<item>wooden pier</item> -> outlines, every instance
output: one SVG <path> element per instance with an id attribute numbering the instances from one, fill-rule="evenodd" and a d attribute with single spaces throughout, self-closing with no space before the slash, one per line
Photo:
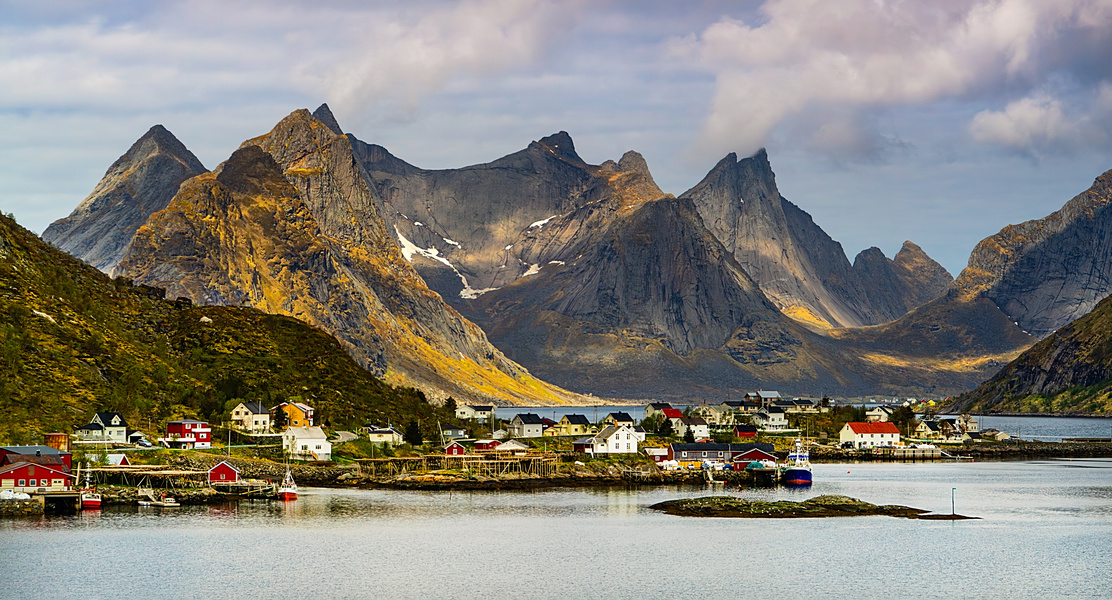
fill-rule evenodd
<path id="1" fill-rule="evenodd" d="M 540 453 L 500 452 L 493 451 L 480 454 L 469 454 L 453 456 L 443 455 L 424 455 L 416 457 L 365 459 L 357 460 L 358 476 L 377 479 L 394 477 L 405 474 L 424 474 L 435 471 L 448 470 L 464 471 L 474 475 L 489 477 L 497 477 L 512 474 L 521 474 L 542 477 L 550 477 L 556 474 L 558 459 L 557 453 Z"/>

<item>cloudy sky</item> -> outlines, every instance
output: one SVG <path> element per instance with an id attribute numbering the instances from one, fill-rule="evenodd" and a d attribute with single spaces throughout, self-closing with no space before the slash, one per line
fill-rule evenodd
<path id="1" fill-rule="evenodd" d="M 69 212 L 89 193 L 111 163 L 153 124 L 164 124 L 211 169 L 247 138 L 266 132 L 289 111 L 328 102 L 344 129 L 424 168 L 450 168 L 492 160 L 560 129 L 571 133 L 581 156 L 595 164 L 634 148 L 644 154 L 661 188 L 677 195 L 696 184 L 723 155 L 767 148 L 782 194 L 808 212 L 850 255 L 875 245 L 891 256 L 909 238 L 957 275 L 976 242 L 1008 224 L 1047 215 L 1112 167 L 1112 0 L 871 0 L 657 1 L 642 0 L 298 1 L 0 1 L 0 208 L 37 233 Z"/>

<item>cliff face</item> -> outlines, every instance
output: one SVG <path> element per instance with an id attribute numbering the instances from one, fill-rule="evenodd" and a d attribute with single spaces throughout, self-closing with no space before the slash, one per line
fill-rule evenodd
<path id="1" fill-rule="evenodd" d="M 1064 326 L 1032 347 L 975 390 L 956 399 L 954 409 L 982 412 L 1051 412 L 1112 413 L 1112 297 L 1103 300 L 1087 315 Z"/>
<path id="2" fill-rule="evenodd" d="M 337 133 L 338 128 L 302 110 L 291 114 L 266 135 L 245 142 L 216 172 L 189 180 L 166 209 L 152 216 L 136 235 L 119 269 L 130 276 L 206 304 L 246 304 L 270 312 L 292 315 L 335 334 L 361 364 L 395 382 L 418 386 L 436 395 L 475 400 L 561 402 L 573 396 L 537 380 L 490 345 L 482 331 L 446 305 L 424 282 L 402 255 L 382 218 L 382 202 L 367 183 L 348 137 Z"/>
<path id="3" fill-rule="evenodd" d="M 1039 338 L 1045 337 L 1063 325 L 1088 313 L 1099 301 L 1112 292 L 1112 210 L 1108 207 L 1112 196 L 1112 170 L 1097 178 L 1091 188 L 1068 202 L 1058 211 L 1044 218 L 1006 227 L 997 234 L 980 242 L 972 252 L 968 266 L 957 279 L 956 288 L 965 296 L 979 295 L 990 299 L 1024 330 Z"/>
<path id="4" fill-rule="evenodd" d="M 182 182 L 207 171 L 194 155 L 161 125 L 155 125 L 112 165 L 90 195 L 84 199 L 70 215 L 51 224 L 42 234 L 44 240 L 105 272 L 111 273 L 122 257 L 128 243 L 136 231 L 150 215 L 166 207 Z"/>
<path id="5" fill-rule="evenodd" d="M 516 241 L 531 229 L 538 229 L 557 218 L 610 195 L 614 177 L 636 178 L 637 185 L 623 185 L 631 191 L 635 186 L 646 200 L 664 196 L 652 181 L 644 162 L 637 153 L 629 153 L 621 165 L 611 161 L 601 166 L 586 165 L 576 153 L 571 137 L 564 131 L 531 143 L 527 148 L 492 162 L 457 169 L 433 171 L 420 169 L 394 157 L 383 147 L 357 142 L 355 146 L 360 162 L 385 202 L 385 218 L 407 255 L 432 288 L 457 305 L 488 290 L 500 288 L 520 278 L 545 256 L 525 256 Z"/>
<path id="6" fill-rule="evenodd" d="M 807 213 L 781 197 L 766 153 L 762 151 L 741 161 L 732 153 L 719 162 L 700 183 L 682 195 L 694 201 L 706 225 L 734 256 L 772 301 L 791 317 L 819 327 L 860 326 L 888 322 L 906 313 L 909 309 L 944 293 L 949 284 L 949 277 L 943 269 L 913 245 L 903 261 L 897 266 L 873 248 L 852 267 L 841 246 L 818 227 Z"/>

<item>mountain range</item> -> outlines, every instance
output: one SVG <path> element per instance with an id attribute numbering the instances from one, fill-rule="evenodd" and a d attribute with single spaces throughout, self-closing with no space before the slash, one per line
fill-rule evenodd
<path id="1" fill-rule="evenodd" d="M 75 212 L 43 234 L 88 262 L 204 304 L 246 305 L 296 317 L 333 333 L 361 364 L 391 381 L 418 386 L 435 396 L 512 403 L 590 402 L 580 394 L 632 399 L 718 397 L 767 386 L 798 394 L 948 394 L 973 387 L 1055 328 L 1084 313 L 1109 291 L 1106 222 L 1107 174 L 1090 190 L 1044 220 L 1009 227 L 978 245 L 957 281 L 910 241 L 891 260 L 872 247 L 853 260 L 803 210 L 780 196 L 766 151 L 744 159 L 728 154 L 696 186 L 677 197 L 659 190 L 643 157 L 634 151 L 596 166 L 583 161 L 566 131 L 553 134 L 498 160 L 457 169 L 425 170 L 399 159 L 384 148 L 344 133 L 326 105 L 313 112 L 297 110 L 266 134 L 247 141 L 220 166 L 171 185 L 178 171 L 146 165 L 161 153 L 136 151 L 169 133 L 156 126 L 117 162 Z M 139 203 L 113 190 L 157 188 L 148 178 L 162 182 L 156 201 Z M 115 243 L 97 241 L 112 220 Z"/>

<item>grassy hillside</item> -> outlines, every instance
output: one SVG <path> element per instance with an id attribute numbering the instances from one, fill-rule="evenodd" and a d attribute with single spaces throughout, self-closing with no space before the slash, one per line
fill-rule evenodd
<path id="1" fill-rule="evenodd" d="M 0 215 L 0 443 L 35 442 L 44 431 L 65 431 L 87 422 L 95 410 L 121 411 L 135 428 L 154 432 L 164 420 L 190 416 L 221 422 L 231 399 L 258 400 L 269 406 L 296 395 L 318 408 L 320 420 L 338 427 L 359 426 L 366 422 L 403 424 L 416 417 L 435 428 L 435 419 L 451 420 L 444 409 L 431 406 L 417 389 L 389 387 L 352 361 L 336 339 L 293 318 L 238 307 L 197 307 L 186 301 L 164 301 L 162 289 L 134 285 L 124 278 L 112 279 L 74 258 L 47 245 L 9 217 Z"/>
<path id="2" fill-rule="evenodd" d="M 1087 315 L 1063 327 L 1022 354 L 993 377 L 973 391 L 955 399 L 955 408 L 980 412 L 1015 412 L 1112 414 L 1112 297 L 1103 300 Z"/>

